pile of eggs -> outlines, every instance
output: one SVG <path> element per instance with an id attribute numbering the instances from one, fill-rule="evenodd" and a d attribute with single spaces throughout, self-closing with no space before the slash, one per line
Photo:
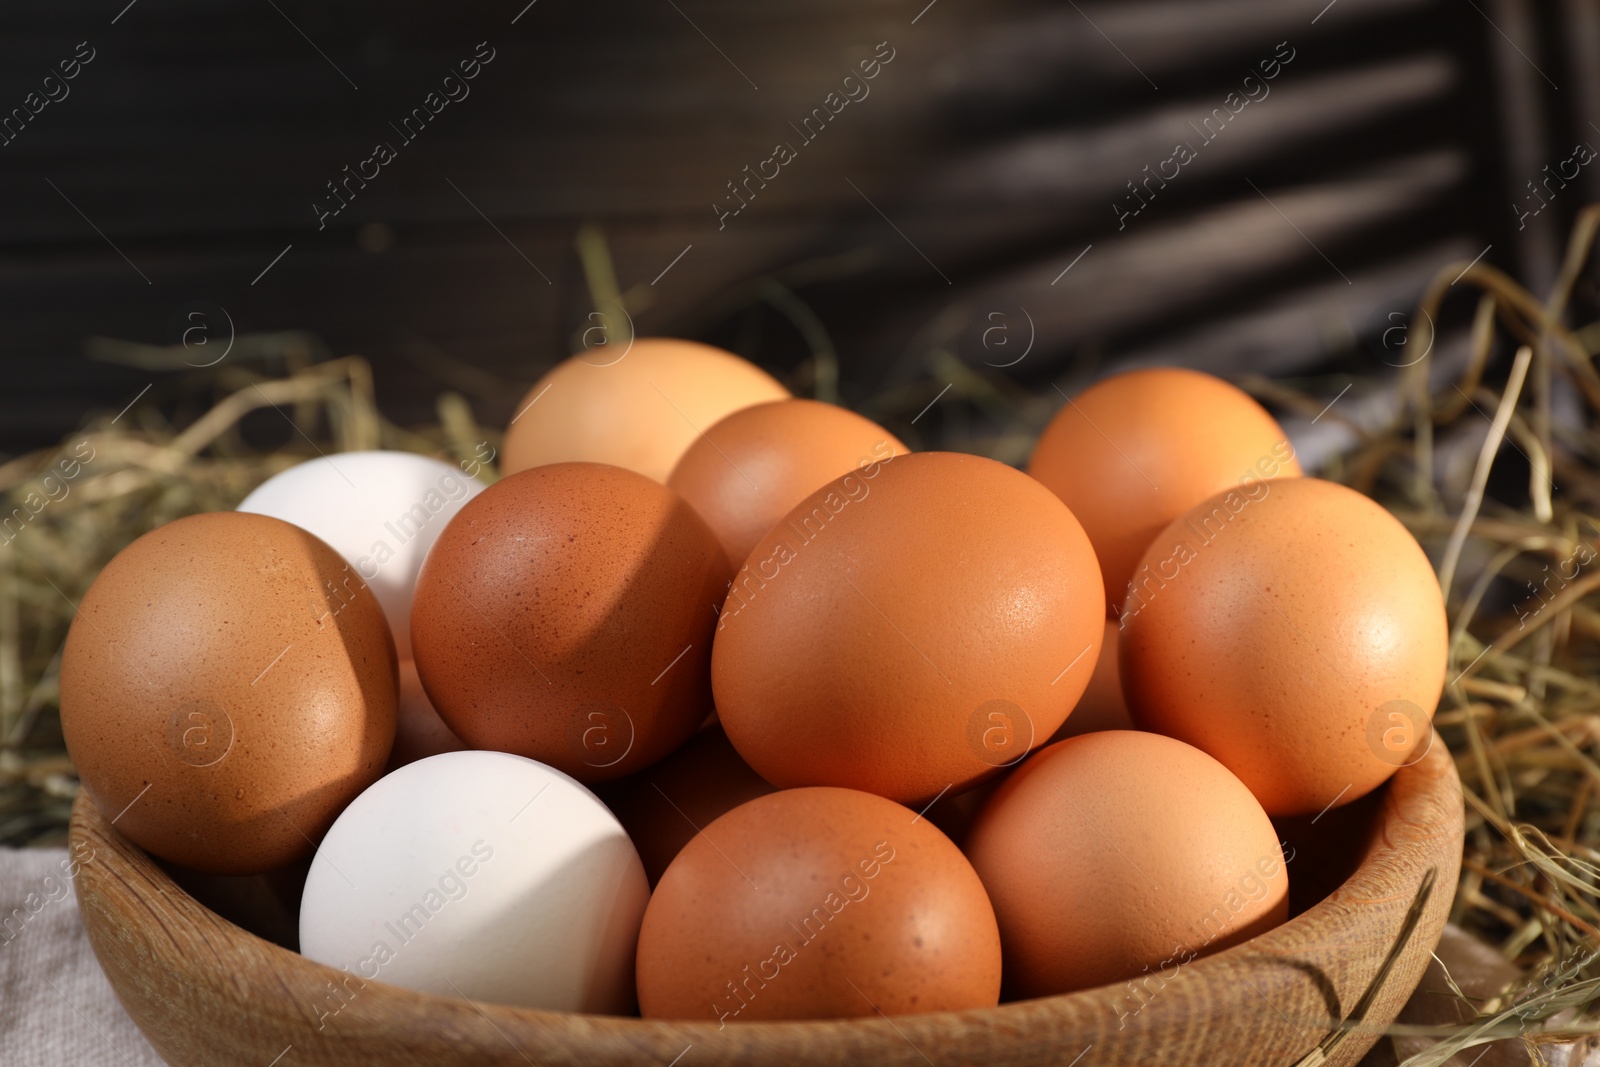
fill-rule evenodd
<path id="1" fill-rule="evenodd" d="M 184 517 L 139 538 L 108 564 L 81 601 L 61 662 L 62 728 L 85 790 L 131 841 L 177 867 L 241 876 L 304 866 L 300 951 L 360 979 L 504 1004 L 682 1020 L 816 1019 L 977 1008 L 1169 971 L 1286 920 L 1290 871 L 1273 820 L 1316 814 L 1366 795 L 1424 749 L 1445 675 L 1447 624 L 1430 561 L 1395 518 L 1350 488 L 1304 476 L 1279 425 L 1233 385 L 1187 369 L 1138 370 L 1103 380 L 1068 401 L 1042 435 L 1026 473 L 980 456 L 910 450 L 879 426 L 842 408 L 798 398 L 734 355 L 691 342 L 640 339 L 619 359 L 591 351 L 557 366 L 521 403 L 504 440 L 503 478 L 486 487 L 475 476 L 486 453 L 459 466 L 392 451 L 329 455 L 280 472 L 231 512 Z"/>

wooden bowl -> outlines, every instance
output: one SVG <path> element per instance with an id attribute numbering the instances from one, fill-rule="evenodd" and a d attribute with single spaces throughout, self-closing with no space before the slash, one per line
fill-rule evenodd
<path id="1" fill-rule="evenodd" d="M 90 942 L 123 1005 L 158 1051 L 175 1065 L 465 1065 L 618 1067 L 755 1063 L 971 1067 L 1184 1067 L 1291 1067 L 1346 1017 L 1376 975 L 1430 866 L 1437 869 L 1437 887 L 1361 1029 L 1351 1034 L 1326 1062 L 1354 1064 L 1415 989 L 1446 921 L 1461 860 L 1463 813 L 1459 779 L 1437 736 L 1428 754 L 1369 797 L 1317 819 L 1280 827 L 1294 851 L 1289 866 L 1299 915 L 1250 942 L 1195 961 L 1164 977 L 966 1012 L 795 1023 L 662 1022 L 520 1009 L 417 993 L 322 966 L 234 925 L 201 905 L 164 870 L 117 832 L 85 796 L 72 814 L 71 843 L 83 862 L 75 884 Z"/>

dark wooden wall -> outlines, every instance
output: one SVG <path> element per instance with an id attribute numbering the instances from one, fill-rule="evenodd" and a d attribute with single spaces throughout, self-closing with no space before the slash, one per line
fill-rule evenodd
<path id="1" fill-rule="evenodd" d="M 1571 213 L 1597 190 L 1599 163 L 1520 231 L 1511 203 L 1579 138 L 1599 146 L 1600 16 L 1593 1 L 1531 5 L 1512 0 L 1125 0 L 1117 3 L 783 0 L 548 0 L 438 5 L 249 0 L 68 0 L 0 9 L 0 114 L 19 106 L 85 40 L 95 56 L 0 152 L 0 452 L 49 443 L 95 412 L 119 409 L 152 375 L 88 358 L 86 337 L 174 342 L 197 300 L 224 309 L 239 333 L 303 328 L 376 362 L 382 404 L 400 422 L 430 418 L 440 354 L 516 384 L 567 353 L 592 306 L 573 241 L 584 223 L 602 227 L 642 332 L 687 333 L 723 342 L 782 372 L 810 349 L 783 303 L 796 292 L 837 349 L 847 401 L 927 376 L 926 353 L 940 346 L 971 362 L 1004 362 L 981 345 L 993 311 L 1032 320 L 1035 349 L 1007 373 L 1037 391 L 1123 360 L 1179 360 L 1227 372 L 1374 366 L 1371 342 L 1444 260 L 1478 254 L 1507 269 L 1546 277 Z M 1119 228 L 1117 202 L 1205 118 L 1282 42 L 1294 52 L 1262 100 L 1247 105 L 1142 212 Z M 811 144 L 791 129 L 883 41 L 895 56 Z M 482 42 L 495 58 L 408 144 L 392 128 Z M 720 230 L 714 204 L 780 140 L 797 144 L 799 156 Z M 398 153 L 323 229 L 313 204 L 381 140 Z M 457 374 L 449 384 L 474 386 L 479 417 L 501 423 L 516 397 L 493 381 Z"/>

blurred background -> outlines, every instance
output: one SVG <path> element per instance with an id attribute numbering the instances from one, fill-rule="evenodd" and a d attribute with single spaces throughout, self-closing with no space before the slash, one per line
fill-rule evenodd
<path id="1" fill-rule="evenodd" d="M 133 402 L 180 425 L 210 405 L 192 384 L 222 358 L 249 375 L 278 376 L 292 363 L 356 353 L 373 363 L 379 409 L 401 426 L 434 421 L 441 391 L 459 392 L 485 426 L 504 427 L 525 387 L 597 329 L 685 335 L 724 345 L 768 367 L 797 390 L 864 408 L 913 444 L 967 447 L 1020 463 L 1027 440 L 1006 436 L 1020 404 L 1036 426 L 1067 392 L 1116 366 L 1177 361 L 1232 377 L 1269 374 L 1329 400 L 1353 382 L 1347 416 L 1404 363 L 1415 299 L 1440 268 L 1479 257 L 1543 293 L 1552 282 L 1574 213 L 1600 192 L 1600 59 L 1600 2 L 1578 0 L 1126 0 L 1122 2 L 686 0 L 593 4 L 557 0 L 431 5 L 248 0 L 69 0 L 0 10 L 0 457 L 42 447 Z M 1439 324 L 1438 374 L 1458 371 L 1472 304 L 1461 298 Z M 242 428 L 262 448 L 286 444 L 295 432 L 271 411 L 256 411 Z M 1591 321 L 1596 289 L 1585 279 L 1574 293 L 1573 321 Z"/>

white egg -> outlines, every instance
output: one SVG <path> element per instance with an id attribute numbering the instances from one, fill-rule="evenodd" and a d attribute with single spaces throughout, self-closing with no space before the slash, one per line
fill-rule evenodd
<path id="1" fill-rule="evenodd" d="M 447 522 L 485 486 L 456 466 L 417 454 L 389 451 L 338 453 L 305 462 L 273 476 L 248 495 L 236 510 L 273 516 L 307 530 L 333 547 L 376 595 L 385 612 L 401 659 L 410 658 L 410 612 L 414 586 L 426 554 Z"/>
<path id="2" fill-rule="evenodd" d="M 509 1005 L 582 1012 L 624 1014 L 635 1006 L 634 961 L 638 933 L 649 891 L 641 860 L 621 824 L 587 788 L 558 770 L 520 756 L 487 750 L 436 755 L 398 769 L 369 787 L 340 815 L 318 848 L 305 884 L 300 911 L 301 953 L 352 975 L 318 1010 L 331 1016 L 360 997 L 363 982 L 376 980 L 420 991 Z"/>

